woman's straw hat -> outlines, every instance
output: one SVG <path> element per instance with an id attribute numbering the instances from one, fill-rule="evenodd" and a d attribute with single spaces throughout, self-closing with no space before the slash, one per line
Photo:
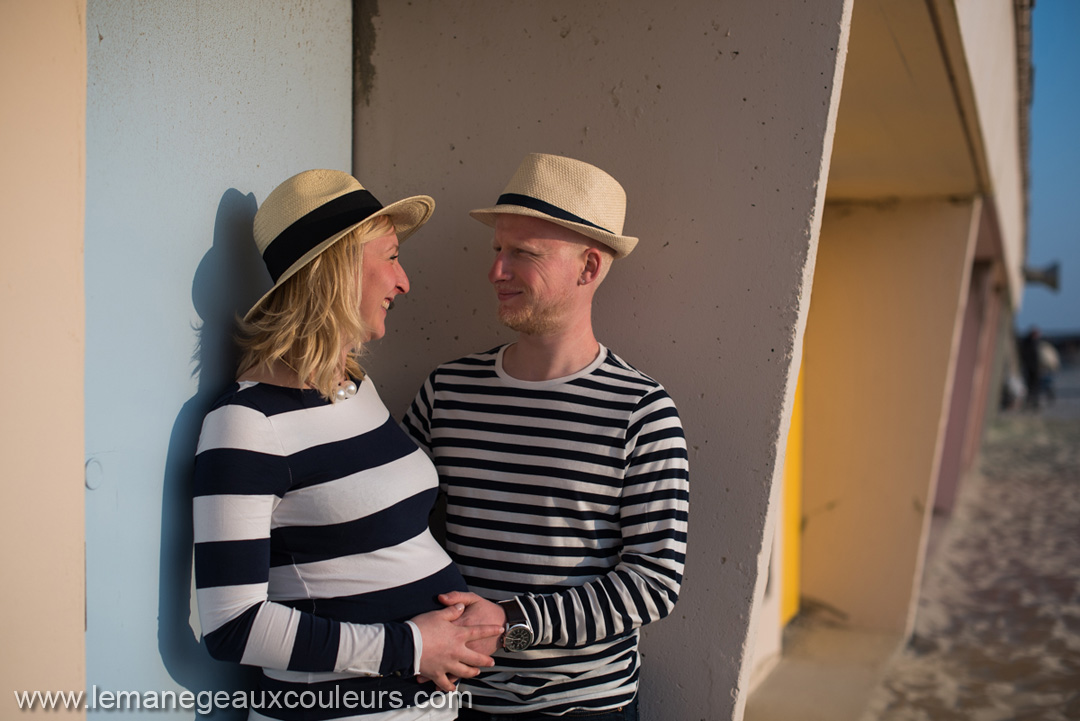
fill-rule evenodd
<path id="1" fill-rule="evenodd" d="M 498 214 L 514 214 L 540 218 L 569 228 L 610 247 L 619 259 L 628 255 L 638 243 L 637 237 L 622 236 L 627 196 L 621 185 L 609 174 L 588 163 L 556 155 L 533 153 L 525 157 L 494 207 L 470 211 L 470 215 L 486 225 L 494 226 Z"/>
<path id="2" fill-rule="evenodd" d="M 266 197 L 254 218 L 254 240 L 273 281 L 273 287 L 257 301 L 244 317 L 248 321 L 254 313 L 279 286 L 322 252 L 365 221 L 381 216 L 388 216 L 395 228 L 399 241 L 403 241 L 430 218 L 435 204 L 431 197 L 424 195 L 410 197 L 384 206 L 351 175 L 337 170 L 315 169 L 300 173 L 283 182 Z"/>

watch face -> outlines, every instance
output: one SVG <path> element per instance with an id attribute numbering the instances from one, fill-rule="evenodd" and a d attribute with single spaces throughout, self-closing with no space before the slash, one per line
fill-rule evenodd
<path id="1" fill-rule="evenodd" d="M 529 647 L 533 640 L 533 635 L 527 626 L 521 625 L 515 625 L 506 631 L 503 645 L 506 650 L 514 652 L 523 650 Z"/>

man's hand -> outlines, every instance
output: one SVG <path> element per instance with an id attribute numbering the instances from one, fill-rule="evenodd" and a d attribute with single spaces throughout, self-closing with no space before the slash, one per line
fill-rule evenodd
<path id="1" fill-rule="evenodd" d="M 464 612 L 453 623 L 457 625 L 467 626 L 486 625 L 499 625 L 500 629 L 505 629 L 506 617 L 505 612 L 501 606 L 470 592 L 460 592 L 456 591 L 438 595 L 438 600 L 448 606 L 464 605 Z M 490 656 L 498 649 L 499 636 L 482 638 L 468 643 L 468 648 Z"/>
<path id="2" fill-rule="evenodd" d="M 422 636 L 423 646 L 420 662 L 420 675 L 433 681 L 442 690 L 448 693 L 454 691 L 454 681 L 459 678 L 471 678 L 479 673 L 479 668 L 493 666 L 495 661 L 489 655 L 471 648 L 472 644 L 484 642 L 493 644 L 503 630 L 503 625 L 482 624 L 460 625 L 455 624 L 462 616 L 467 606 L 462 602 L 450 604 L 448 608 L 427 612 L 411 619 L 417 626 Z"/>

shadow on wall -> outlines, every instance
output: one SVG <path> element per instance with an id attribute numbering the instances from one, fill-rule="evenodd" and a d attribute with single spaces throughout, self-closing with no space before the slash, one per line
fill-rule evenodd
<path id="1" fill-rule="evenodd" d="M 193 560 L 192 485 L 193 463 L 202 422 L 207 411 L 235 378 L 237 356 L 232 338 L 237 314 L 245 313 L 270 283 L 253 239 L 252 225 L 257 205 L 254 196 L 230 188 L 222 197 L 217 212 L 212 246 L 199 263 L 192 285 L 192 302 L 201 322 L 196 330 L 197 342 L 193 357 L 198 392 L 184 404 L 174 423 L 166 462 L 162 503 L 159 589 L 158 642 L 160 655 L 172 679 L 191 692 L 246 689 L 254 685 L 251 669 L 212 659 L 202 642 L 194 603 Z M 213 719 L 233 718 L 219 710 Z M 246 712 L 236 711 L 235 718 L 246 718 Z"/>

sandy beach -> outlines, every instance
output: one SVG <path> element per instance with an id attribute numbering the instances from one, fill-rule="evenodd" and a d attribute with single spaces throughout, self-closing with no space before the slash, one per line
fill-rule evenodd
<path id="1" fill-rule="evenodd" d="M 953 517 L 944 522 L 927 564 L 912 641 L 893 661 L 862 720 L 905 721 L 952 720 L 979 721 L 1080 719 L 1080 369 L 1059 373 L 1057 402 L 1036 412 L 1011 411 L 1000 414 L 987 430 L 977 472 L 966 477 Z"/>

